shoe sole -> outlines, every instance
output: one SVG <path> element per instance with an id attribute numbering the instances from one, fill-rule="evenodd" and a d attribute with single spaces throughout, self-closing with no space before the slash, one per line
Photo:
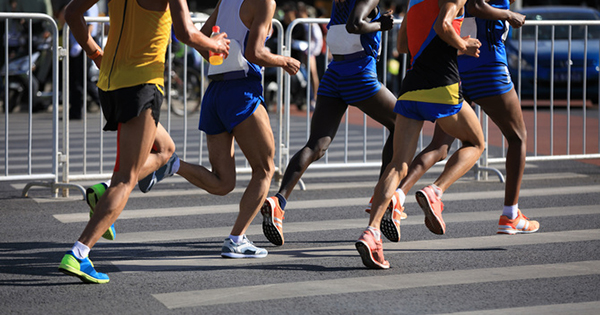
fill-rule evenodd
<path id="1" fill-rule="evenodd" d="M 94 191 L 91 187 L 86 189 L 86 202 L 88 205 L 90 209 L 90 219 L 93 215 L 93 212 L 99 200 L 95 191 Z M 116 237 L 116 232 L 114 228 L 114 224 L 101 236 L 104 238 L 108 240 L 114 240 Z M 94 205 L 93 207 L 90 201 L 90 196 L 93 196 L 94 200 Z"/>
<path id="2" fill-rule="evenodd" d="M 393 220 L 393 215 L 392 211 L 388 208 L 385 213 L 381 221 L 380 228 L 383 235 L 389 240 L 393 242 L 399 242 L 401 236 L 399 227 L 397 227 Z"/>
<path id="3" fill-rule="evenodd" d="M 387 269 L 390 267 L 381 264 L 375 261 L 371 253 L 371 251 L 367 244 L 363 241 L 357 241 L 355 244 L 356 248 L 360 255 L 363 263 L 366 267 L 373 269 Z"/>
<path id="4" fill-rule="evenodd" d="M 284 239 L 283 235 L 276 226 L 273 220 L 272 211 L 268 202 L 269 201 L 265 201 L 265 202 L 261 208 L 261 213 L 263 216 L 263 221 L 262 225 L 263 233 L 270 242 L 275 245 L 280 246 L 284 244 Z"/>
<path id="5" fill-rule="evenodd" d="M 517 234 L 528 234 L 537 232 L 540 229 L 536 229 L 536 230 L 529 231 L 517 230 L 498 230 L 497 233 L 498 234 L 514 235 Z"/>
<path id="6" fill-rule="evenodd" d="M 416 198 L 419 205 L 423 211 L 425 215 L 425 224 L 430 231 L 435 234 L 442 235 L 446 232 L 443 224 L 443 220 L 436 215 L 431 207 L 429 199 L 426 194 L 421 191 L 416 191 Z"/>
<path id="7" fill-rule="evenodd" d="M 234 253 L 221 253 L 221 257 L 226 258 L 240 259 L 247 258 L 263 258 L 267 256 L 268 254 L 255 255 L 251 255 Z"/>
<path id="8" fill-rule="evenodd" d="M 78 278 L 85 283 L 92 283 L 97 284 L 108 283 L 110 279 L 104 280 L 102 280 L 94 278 L 84 273 L 69 266 L 62 266 L 62 265 L 57 269 L 61 272 L 67 275 L 76 277 Z"/>

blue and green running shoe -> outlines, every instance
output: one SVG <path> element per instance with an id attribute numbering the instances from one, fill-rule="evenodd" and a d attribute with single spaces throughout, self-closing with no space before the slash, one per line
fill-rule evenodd
<path id="1" fill-rule="evenodd" d="M 179 169 L 180 161 L 177 155 L 174 152 L 165 165 L 161 166 L 159 169 L 142 179 L 138 181 L 138 187 L 144 194 L 151 190 L 154 185 L 165 178 L 173 176 L 177 171 Z"/>
<path id="2" fill-rule="evenodd" d="M 92 217 L 96 206 L 100 198 L 104 193 L 108 187 L 105 183 L 100 183 L 89 187 L 86 191 L 86 201 L 90 209 L 90 218 Z M 116 232 L 113 224 L 102 236 L 104 238 L 110 240 L 114 240 L 116 237 Z"/>
<path id="3" fill-rule="evenodd" d="M 75 257 L 73 251 L 69 251 L 63 258 L 58 268 L 62 272 L 67 275 L 74 276 L 80 278 L 83 282 L 88 283 L 94 283 L 98 284 L 103 283 L 109 283 L 109 278 L 106 274 L 97 272 L 94 268 L 93 264 L 90 259 L 86 257 L 85 259 L 81 260 Z"/>

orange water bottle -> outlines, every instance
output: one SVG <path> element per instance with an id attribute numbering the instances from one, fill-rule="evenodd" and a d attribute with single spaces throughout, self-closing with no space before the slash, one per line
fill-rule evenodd
<path id="1" fill-rule="evenodd" d="M 223 53 L 215 53 L 211 51 L 209 51 L 209 63 L 212 65 L 221 65 L 223 62 Z M 219 34 L 220 32 L 220 27 L 216 25 L 212 27 L 212 31 L 211 38 Z"/>

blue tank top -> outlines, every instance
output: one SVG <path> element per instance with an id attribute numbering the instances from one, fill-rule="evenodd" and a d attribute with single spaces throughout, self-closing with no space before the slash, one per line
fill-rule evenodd
<path id="1" fill-rule="evenodd" d="M 488 20 L 475 17 L 466 12 L 466 16 L 462 26 L 461 36 L 471 35 L 471 37 L 476 37 L 481 43 L 479 58 L 463 55 L 459 56 L 458 60 L 459 64 L 459 71 L 468 71 L 482 65 L 497 62 L 507 64 L 506 53 L 504 42 L 508 33 L 509 27 L 509 23 L 502 20 Z M 507 11 L 510 7 L 510 0 L 491 0 L 487 3 L 493 7 Z"/>
<path id="2" fill-rule="evenodd" d="M 351 34 L 346 31 L 345 26 L 357 0 L 334 0 L 332 4 L 332 10 L 330 22 L 327 26 L 328 30 L 327 43 L 332 54 L 347 55 L 363 51 L 368 56 L 377 59 L 379 55 L 381 47 L 381 31 L 374 32 L 363 34 Z M 336 71 L 344 75 L 350 75 L 362 71 L 365 66 L 372 60 L 368 58 L 357 59 L 344 61 L 332 61 L 329 66 Z M 382 16 L 379 7 L 377 7 L 377 13 L 373 20 L 377 20 Z"/>

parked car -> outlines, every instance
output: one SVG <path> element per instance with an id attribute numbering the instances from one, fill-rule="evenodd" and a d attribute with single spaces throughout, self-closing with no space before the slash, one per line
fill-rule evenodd
<path id="1" fill-rule="evenodd" d="M 555 99 L 566 98 L 569 78 L 571 83 L 571 99 L 581 98 L 583 94 L 583 84 L 586 80 L 586 98 L 598 104 L 599 53 L 600 31 L 600 25 L 587 25 L 587 55 L 584 51 L 585 33 L 585 25 L 577 25 L 571 26 L 571 45 L 569 46 L 569 25 L 554 25 L 554 37 L 552 37 L 552 25 L 538 26 L 537 45 L 537 54 L 538 80 L 537 91 L 538 99 L 546 99 L 550 98 L 551 78 L 553 78 Z M 541 6 L 525 8 L 518 13 L 526 15 L 526 21 L 567 20 L 600 20 L 600 12 L 592 8 L 572 6 Z M 536 27 L 526 22 L 522 29 L 521 64 L 521 98 L 534 98 L 534 59 L 536 51 Z M 519 54 L 519 30 L 511 30 L 506 43 L 506 47 L 510 73 L 517 89 Z M 551 69 L 552 45 L 554 39 L 554 68 L 552 73 Z M 584 79 L 584 62 L 587 58 L 587 73 Z M 572 53 L 569 61 L 568 57 L 569 47 Z M 570 64 L 570 76 L 568 70 Z"/>

